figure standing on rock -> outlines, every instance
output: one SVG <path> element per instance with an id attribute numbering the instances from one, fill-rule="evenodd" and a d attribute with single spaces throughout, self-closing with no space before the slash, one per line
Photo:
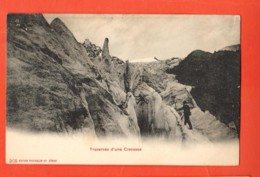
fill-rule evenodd
<path id="1" fill-rule="evenodd" d="M 192 125 L 190 121 L 190 114 L 191 116 L 190 108 L 185 100 L 184 102 L 183 100 L 183 107 L 178 109 L 179 110 L 183 110 L 184 112 L 184 125 L 188 124 L 189 125 L 189 129 L 193 130 L 192 129 Z"/>

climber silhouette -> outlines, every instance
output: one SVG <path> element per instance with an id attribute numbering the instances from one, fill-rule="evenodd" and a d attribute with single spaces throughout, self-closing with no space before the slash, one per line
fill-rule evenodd
<path id="1" fill-rule="evenodd" d="M 189 116 L 191 115 L 190 108 L 185 100 L 183 103 L 183 107 L 178 109 L 179 110 L 184 110 L 184 125 L 188 124 L 189 125 L 189 129 L 192 129 L 192 125 L 190 121 L 190 117 Z"/>

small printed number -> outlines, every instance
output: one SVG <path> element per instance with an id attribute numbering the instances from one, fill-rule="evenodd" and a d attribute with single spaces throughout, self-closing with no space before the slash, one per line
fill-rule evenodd
<path id="1" fill-rule="evenodd" d="M 9 163 L 17 163 L 17 159 L 9 159 Z"/>

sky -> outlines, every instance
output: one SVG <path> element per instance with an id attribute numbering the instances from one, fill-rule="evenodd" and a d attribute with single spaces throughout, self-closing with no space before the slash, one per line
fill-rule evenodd
<path id="1" fill-rule="evenodd" d="M 79 14 L 44 14 L 44 16 L 49 23 L 56 17 L 60 18 L 71 31 L 79 42 L 84 42 L 85 39 L 89 39 L 93 43 L 101 47 L 102 47 L 105 37 L 109 38 L 109 45 L 110 55 L 119 57 L 120 59 L 134 61 L 148 60 L 154 57 L 162 60 L 176 57 L 185 58 L 191 51 L 198 49 L 206 51 L 213 52 L 230 45 L 240 44 L 240 16 L 224 15 L 131 15 Z"/>

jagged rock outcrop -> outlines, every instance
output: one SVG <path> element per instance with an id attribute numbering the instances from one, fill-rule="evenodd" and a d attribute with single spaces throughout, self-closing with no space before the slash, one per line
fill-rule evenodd
<path id="1" fill-rule="evenodd" d="M 85 40 L 83 44 L 87 52 L 94 53 L 98 52 L 98 56 L 94 54 L 94 57 L 91 57 L 91 61 L 94 63 L 95 67 L 94 73 L 95 73 L 96 78 L 114 97 L 118 102 L 122 102 L 123 101 L 125 97 L 124 86 L 124 79 L 123 75 L 125 70 L 125 62 L 120 59 L 116 57 L 110 55 L 109 50 L 108 43 L 109 39 L 107 37 L 104 41 L 103 50 L 99 47 L 94 44 L 92 44 L 89 40 Z M 102 50 L 102 56 L 100 56 L 100 53 Z"/>
<path id="2" fill-rule="evenodd" d="M 93 58 L 98 57 L 101 53 L 102 52 L 101 47 L 94 45 L 96 44 L 91 43 L 89 39 L 86 39 L 83 44 L 83 45 L 85 48 L 87 52 L 89 57 Z"/>
<path id="3" fill-rule="evenodd" d="M 59 18 L 57 18 L 52 21 L 50 25 L 53 31 L 54 31 L 56 35 L 56 39 L 59 44 L 61 44 L 62 48 L 61 52 L 63 53 L 61 56 L 64 61 L 63 64 L 64 68 L 65 67 L 74 74 L 81 74 L 90 76 L 94 77 L 97 70 L 96 66 L 91 62 L 91 58 L 88 55 L 88 54 L 82 44 L 81 44 L 77 41 L 72 33 L 66 26 Z M 54 48 L 55 52 L 56 51 L 58 50 Z"/>
<path id="4" fill-rule="evenodd" d="M 24 130 L 37 131 L 59 132 L 88 131 L 98 136 L 107 136 L 111 135 L 126 136 L 135 135 L 133 123 L 131 124 L 129 116 L 125 115 L 123 111 L 119 106 L 119 100 L 125 100 L 125 95 L 121 86 L 124 82 L 121 82 L 117 72 L 114 76 L 101 72 L 109 69 L 105 66 L 97 67 L 100 61 L 90 56 L 85 47 L 77 41 L 71 32 L 60 19 L 54 19 L 50 25 L 41 14 L 9 14 L 7 21 L 7 126 Z M 104 57 L 109 60 L 108 43 L 106 43 Z M 124 63 L 115 60 L 116 68 L 124 68 Z M 103 74 L 104 80 L 102 81 L 97 78 L 97 74 Z"/>
<path id="5" fill-rule="evenodd" d="M 110 60 L 112 60 L 109 52 L 109 48 L 108 43 L 109 45 L 109 39 L 107 38 L 106 37 L 103 45 L 102 54 L 102 58 L 104 66 L 105 71 L 109 73 L 111 73 L 112 65 L 112 61 Z"/>

